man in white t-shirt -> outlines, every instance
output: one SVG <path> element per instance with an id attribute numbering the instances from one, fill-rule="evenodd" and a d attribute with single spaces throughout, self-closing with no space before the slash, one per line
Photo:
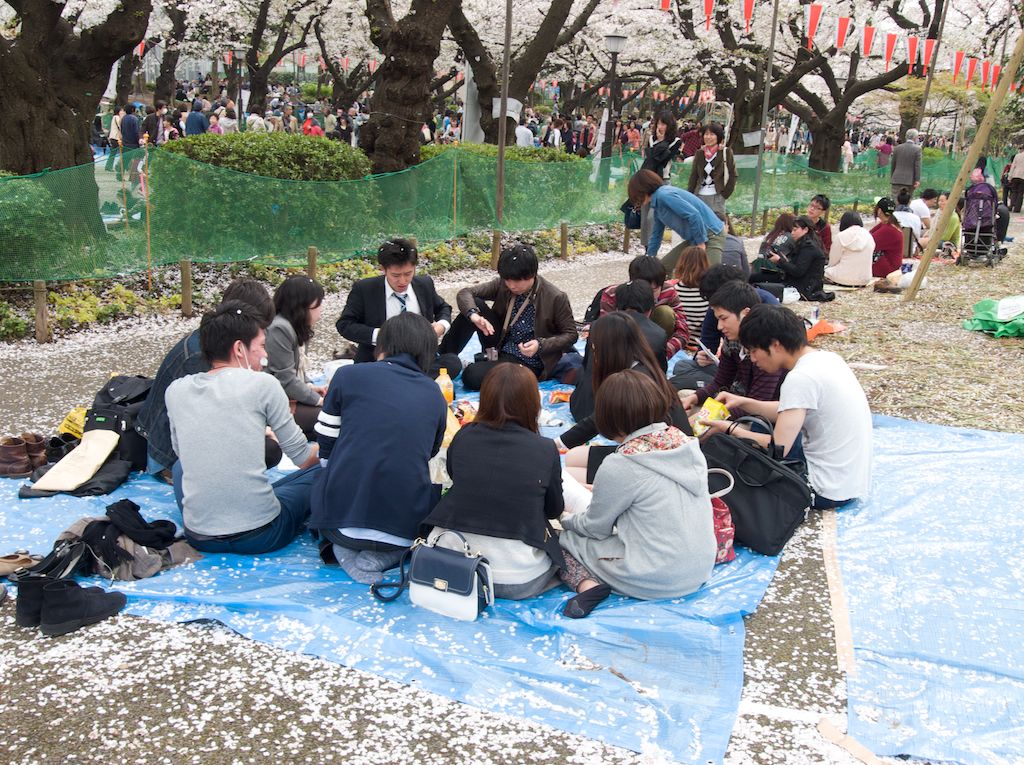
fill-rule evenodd
<path id="1" fill-rule="evenodd" d="M 935 189 L 929 188 L 922 191 L 920 198 L 913 199 L 909 204 L 910 210 L 920 218 L 923 229 L 928 230 L 931 224 L 932 210 L 937 209 L 938 199 L 939 194 Z"/>
<path id="2" fill-rule="evenodd" d="M 534 148 L 534 136 L 532 132 L 526 125 L 526 118 L 522 117 L 515 131 L 516 141 L 516 145 L 521 147 L 530 148 Z"/>
<path id="3" fill-rule="evenodd" d="M 808 347 L 804 322 L 785 306 L 760 304 L 750 309 L 740 326 L 739 339 L 756 365 L 767 373 L 787 371 L 778 402 L 759 401 L 725 392 L 716 397 L 730 408 L 739 407 L 775 422 L 775 440 L 788 456 L 798 435 L 802 435 L 802 449 L 809 480 L 815 492 L 814 507 L 820 509 L 838 507 L 869 493 L 871 476 L 872 434 L 871 413 L 864 391 L 845 361 L 835 353 Z M 728 421 L 705 422 L 719 432 L 738 432 L 767 446 L 770 438 Z"/>

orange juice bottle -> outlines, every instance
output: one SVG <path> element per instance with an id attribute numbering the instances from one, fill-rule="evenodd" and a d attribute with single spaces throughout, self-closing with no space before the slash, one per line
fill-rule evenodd
<path id="1" fill-rule="evenodd" d="M 451 405 L 454 397 L 454 386 L 446 368 L 440 368 L 436 382 L 440 389 L 448 405 Z"/>

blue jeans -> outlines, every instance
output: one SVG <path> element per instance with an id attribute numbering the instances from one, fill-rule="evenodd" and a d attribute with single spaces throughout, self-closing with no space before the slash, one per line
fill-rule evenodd
<path id="1" fill-rule="evenodd" d="M 321 469 L 318 464 L 306 469 L 293 472 L 273 484 L 272 488 L 281 506 L 280 514 L 271 522 L 260 528 L 234 535 L 212 539 L 196 539 L 185 530 L 186 540 L 198 551 L 210 553 L 228 553 L 252 555 L 275 551 L 290 544 L 303 529 L 310 514 L 310 496 L 313 483 Z M 182 468 L 179 461 L 174 464 L 173 472 L 175 498 L 180 509 L 183 496 L 181 486 Z"/>

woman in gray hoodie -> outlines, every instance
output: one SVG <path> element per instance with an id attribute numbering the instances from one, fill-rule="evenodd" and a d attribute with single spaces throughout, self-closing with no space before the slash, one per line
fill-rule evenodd
<path id="1" fill-rule="evenodd" d="M 609 376 L 603 383 L 596 400 L 595 419 L 601 433 L 621 445 L 604 460 L 596 476 L 589 509 L 560 519 L 565 532 L 559 537 L 567 561 L 560 577 L 579 594 L 567 603 L 562 613 L 573 618 L 583 618 L 613 591 L 644 600 L 680 597 L 696 591 L 711 575 L 717 550 L 707 478 L 707 466 L 697 440 L 668 425 L 668 403 L 651 378 L 630 369 Z"/>

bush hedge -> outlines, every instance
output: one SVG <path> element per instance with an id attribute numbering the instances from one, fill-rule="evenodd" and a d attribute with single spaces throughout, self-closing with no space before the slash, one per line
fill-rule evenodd
<path id="1" fill-rule="evenodd" d="M 298 181 L 331 181 L 360 179 L 371 172 L 370 161 L 362 151 L 343 142 L 298 134 L 245 132 L 219 135 L 209 133 L 185 138 L 165 144 L 163 150 L 201 162 L 241 172 L 273 178 Z"/>
<path id="2" fill-rule="evenodd" d="M 526 148 L 513 145 L 506 147 L 505 156 L 507 161 L 514 162 L 577 162 L 584 160 L 577 155 L 568 153 L 561 148 Z M 473 155 L 496 159 L 498 146 L 494 144 L 462 143 L 458 144 L 429 144 L 421 147 L 421 161 L 427 161 L 436 157 L 451 149 L 456 148 L 461 152 L 467 152 Z"/>
<path id="3" fill-rule="evenodd" d="M 22 178 L 13 177 L 5 172 L 0 180 L 0 237 L 5 255 L 5 272 L 31 278 L 48 270 L 43 258 L 49 258 L 68 243 L 69 233 L 64 221 L 66 214 L 66 205 L 47 188 L 45 176 L 34 176 Z"/>

